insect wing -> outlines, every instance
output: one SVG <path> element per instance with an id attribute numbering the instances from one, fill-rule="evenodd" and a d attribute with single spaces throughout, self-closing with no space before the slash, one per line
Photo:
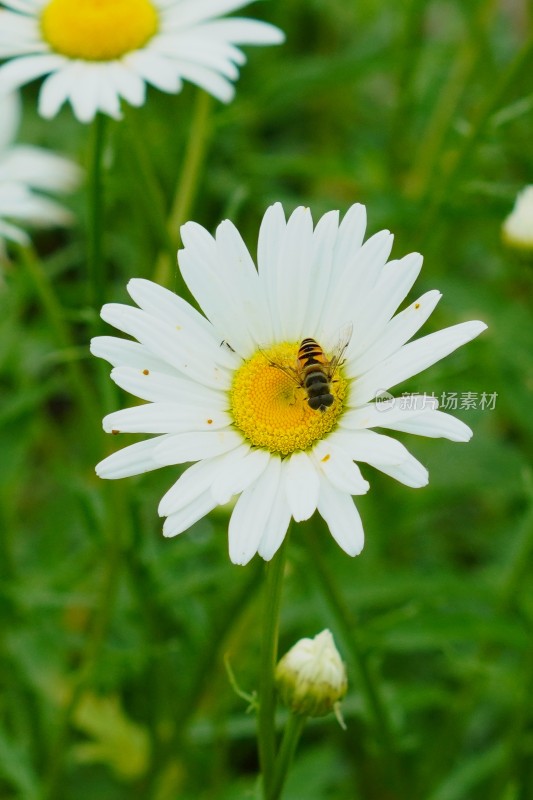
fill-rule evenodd
<path id="1" fill-rule="evenodd" d="M 348 323 L 341 328 L 338 335 L 337 341 L 334 347 L 332 348 L 329 361 L 329 373 L 331 377 L 342 362 L 343 356 L 351 340 L 353 329 L 353 323 Z"/>
<path id="2" fill-rule="evenodd" d="M 267 356 L 265 352 L 259 347 L 261 353 L 271 366 L 276 368 L 280 370 L 294 381 L 298 386 L 302 386 L 302 382 L 296 369 L 286 365 L 285 363 L 281 363 L 281 361 Z"/>

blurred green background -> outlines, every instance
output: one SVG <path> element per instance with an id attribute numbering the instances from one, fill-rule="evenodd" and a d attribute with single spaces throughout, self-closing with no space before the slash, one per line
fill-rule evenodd
<path id="1" fill-rule="evenodd" d="M 284 28 L 288 42 L 279 48 L 250 48 L 232 105 L 209 102 L 210 133 L 190 217 L 212 230 L 222 218 L 231 217 L 254 253 L 259 223 L 267 205 L 281 199 L 287 211 L 300 204 L 310 205 L 314 216 L 361 201 L 368 206 L 369 233 L 387 227 L 397 235 L 393 258 L 420 249 L 426 260 L 416 294 L 438 287 L 445 295 L 424 332 L 469 319 L 483 319 L 490 327 L 483 336 L 398 391 L 497 393 L 494 410 L 463 409 L 456 412 L 476 433 L 469 445 L 398 435 L 431 472 L 427 489 L 411 490 L 363 466 L 372 490 L 358 501 L 368 541 L 361 556 L 351 560 L 316 521 L 297 527 L 291 539 L 282 618 L 281 651 L 329 626 L 349 666 L 350 690 L 344 705 L 345 733 L 331 716 L 306 727 L 285 800 L 528 800 L 533 797 L 533 599 L 530 574 L 533 544 L 532 479 L 528 462 L 533 431 L 530 314 L 533 262 L 501 245 L 501 225 L 522 185 L 533 181 L 531 9 L 524 0 L 383 3 L 376 0 L 274 0 L 245 10 Z M 230 685 L 223 663 L 226 654 L 242 690 L 257 689 L 260 597 L 264 564 L 257 558 L 246 568 L 232 566 L 227 555 L 228 508 L 220 509 L 176 539 L 163 540 L 156 504 L 179 473 L 176 467 L 114 483 L 97 480 L 94 463 L 134 437 L 115 440 L 101 432 L 100 417 L 131 402 L 108 379 L 108 368 L 88 356 L 88 340 L 99 324 L 87 301 L 85 200 L 83 190 L 71 201 L 80 223 L 69 233 L 40 233 L 34 238 L 43 271 L 13 253 L 0 292 L 0 550 L 0 797 L 41 800 L 234 800 L 257 797 L 254 719 Z M 163 230 L 180 176 L 199 93 L 190 85 L 177 97 L 149 91 L 146 105 L 107 127 L 105 202 L 106 301 L 126 301 L 125 283 L 132 276 L 153 277 L 159 254 L 173 249 Z M 86 160 L 91 130 L 76 123 L 68 109 L 49 123 L 36 116 L 36 85 L 25 90 L 21 139 Z M 380 720 L 362 688 L 366 675 L 378 692 L 384 717 Z M 47 291 L 61 307 L 60 319 L 51 317 Z M 172 266 L 168 286 L 180 289 L 179 275 Z"/>

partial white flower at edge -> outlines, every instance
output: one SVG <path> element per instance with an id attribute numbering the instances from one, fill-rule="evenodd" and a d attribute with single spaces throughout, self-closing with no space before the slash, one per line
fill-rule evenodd
<path id="1" fill-rule="evenodd" d="M 30 239 L 17 223 L 40 227 L 64 226 L 73 223 L 72 213 L 45 194 L 66 193 L 74 190 L 81 180 L 82 173 L 79 167 L 71 161 L 41 148 L 14 143 L 20 120 L 20 102 L 17 94 L 0 94 L 0 251 L 4 239 L 26 245 Z"/>
<path id="2" fill-rule="evenodd" d="M 145 103 L 146 85 L 150 84 L 164 92 L 175 94 L 181 91 L 184 80 L 195 84 L 223 102 L 228 102 L 235 96 L 233 84 L 247 58 L 237 45 L 268 45 L 281 43 L 285 37 L 279 29 L 265 22 L 243 18 L 222 16 L 249 4 L 250 0 L 105 0 L 4 0 L 5 9 L 0 11 L 0 59 L 9 59 L 0 69 L 0 90 L 15 89 L 37 78 L 46 76 L 39 94 L 39 113 L 46 118 L 53 118 L 65 102 L 70 102 L 77 120 L 89 123 L 99 111 L 118 120 L 121 116 L 121 98 L 134 107 Z"/>
<path id="3" fill-rule="evenodd" d="M 514 207 L 511 213 L 505 220 L 502 227 L 502 233 L 504 241 L 510 246 L 520 250 L 529 251 L 533 251 L 533 185 L 527 185 L 517 196 Z"/>
<path id="4" fill-rule="evenodd" d="M 428 482 L 428 471 L 400 442 L 374 428 L 467 442 L 473 433 L 463 422 L 437 409 L 435 401 L 375 403 L 376 397 L 447 356 L 487 328 L 483 321 L 464 322 L 410 342 L 431 314 L 442 295 L 431 289 L 395 315 L 419 275 L 423 259 L 417 252 L 389 262 L 393 236 L 385 230 L 364 241 L 366 209 L 357 203 L 340 220 L 338 211 L 327 212 L 314 227 L 309 208 L 297 208 L 287 221 L 281 203 L 267 209 L 259 232 L 257 269 L 236 227 L 227 219 L 218 226 L 215 237 L 193 221 L 182 227 L 183 248 L 178 255 L 182 275 L 206 316 L 199 313 L 180 297 L 148 280 L 131 279 L 127 290 L 139 308 L 116 303 L 103 306 L 102 319 L 138 341 L 102 336 L 92 339 L 91 351 L 113 364 L 111 377 L 120 387 L 148 402 L 109 414 L 103 422 L 105 432 L 157 434 L 111 455 L 96 467 L 99 477 L 116 479 L 147 472 L 163 466 L 194 462 L 164 495 L 159 507 L 165 537 L 183 532 L 217 506 L 239 494 L 229 522 L 229 552 L 232 562 L 245 565 L 256 552 L 269 561 L 282 543 L 291 519 L 305 521 L 318 509 L 340 547 L 353 557 L 363 548 L 363 526 L 352 496 L 367 493 L 372 466 L 411 488 L 423 487 Z M 307 390 L 301 386 L 297 357 L 303 339 L 313 337 L 318 370 L 328 382 L 323 410 L 310 408 Z M 349 342 L 337 365 L 330 362 L 349 337 Z"/>

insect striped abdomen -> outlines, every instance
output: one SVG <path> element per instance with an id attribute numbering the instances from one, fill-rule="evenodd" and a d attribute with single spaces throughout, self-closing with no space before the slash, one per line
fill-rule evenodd
<path id="1" fill-rule="evenodd" d="M 302 341 L 298 353 L 298 362 L 303 378 L 302 382 L 308 396 L 308 404 L 314 410 L 323 411 L 334 403 L 334 398 L 330 391 L 329 384 L 329 378 L 325 368 L 328 362 L 320 345 L 313 338 L 307 338 Z"/>

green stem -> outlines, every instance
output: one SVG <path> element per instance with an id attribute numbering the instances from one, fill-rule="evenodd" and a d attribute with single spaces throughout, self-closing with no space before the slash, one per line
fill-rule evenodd
<path id="1" fill-rule="evenodd" d="M 54 333 L 58 346 L 66 352 L 74 352 L 74 344 L 71 338 L 69 329 L 64 319 L 63 309 L 45 272 L 39 259 L 30 247 L 21 247 L 19 251 L 20 259 L 36 290 Z M 66 358 L 65 365 L 71 386 L 77 398 L 79 407 L 90 426 L 99 425 L 99 413 L 93 400 L 93 390 L 76 360 Z"/>
<path id="2" fill-rule="evenodd" d="M 524 655 L 524 679 L 523 684 L 517 692 L 515 689 L 515 711 L 508 726 L 503 744 L 504 750 L 503 765 L 494 776 L 488 791 L 487 800 L 498 800 L 509 796 L 508 790 L 510 786 L 517 783 L 517 777 L 520 773 L 520 759 L 528 759 L 526 742 L 528 738 L 527 731 L 530 724 L 530 701 L 533 689 L 533 649 L 530 648 Z M 526 797 L 527 786 L 523 785 L 524 795 L 519 794 L 518 787 L 515 797 L 521 796 Z M 522 780 L 526 782 L 528 778 L 524 776 Z M 502 738 L 505 731 L 501 731 Z"/>
<path id="3" fill-rule="evenodd" d="M 60 717 L 57 735 L 48 758 L 47 770 L 44 780 L 43 800 L 53 800 L 62 795 L 60 789 L 65 762 L 70 725 L 79 703 L 90 684 L 101 653 L 114 608 L 114 603 L 121 568 L 123 564 L 123 552 L 131 541 L 130 522 L 121 489 L 115 483 L 108 491 L 106 515 L 108 522 L 106 533 L 107 541 L 107 551 L 105 557 L 105 570 L 100 587 L 98 598 L 90 624 L 90 628 L 79 668 L 73 678 L 71 696 Z"/>
<path id="4" fill-rule="evenodd" d="M 262 630 L 261 665 L 259 686 L 258 739 L 259 757 L 262 776 L 264 797 L 269 798 L 273 777 L 276 748 L 275 723 L 275 710 L 276 702 L 274 674 L 277 660 L 279 621 L 284 570 L 286 559 L 287 538 L 272 560 L 266 567 L 266 583 L 264 595 Z"/>
<path id="5" fill-rule="evenodd" d="M 431 194 L 432 182 L 436 178 L 438 161 L 443 151 L 443 146 L 465 92 L 470 84 L 472 75 L 478 64 L 482 63 L 482 54 L 486 39 L 486 34 L 492 21 L 496 6 L 495 0 L 481 4 L 478 14 L 472 25 L 473 30 L 471 36 L 465 37 L 453 59 L 447 81 L 438 95 L 428 122 L 415 151 L 416 159 L 414 170 L 409 177 L 407 188 L 412 197 L 422 202 L 424 208 Z"/>
<path id="6" fill-rule="evenodd" d="M 127 123 L 125 128 L 134 161 L 137 167 L 135 171 L 135 177 L 139 185 L 139 191 L 137 196 L 151 227 L 157 235 L 158 245 L 161 249 L 173 253 L 176 249 L 166 224 L 166 207 L 165 198 L 158 180 L 146 141 L 143 135 L 143 129 L 134 113 L 131 110 L 128 114 Z"/>
<path id="7" fill-rule="evenodd" d="M 519 528 L 516 536 L 509 549 L 509 555 L 506 563 L 503 567 L 500 587 L 500 604 L 503 609 L 507 608 L 517 592 L 527 572 L 531 555 L 533 551 L 533 506 L 530 507 Z"/>
<path id="8" fill-rule="evenodd" d="M 366 704 L 374 723 L 383 754 L 384 771 L 389 774 L 389 782 L 397 791 L 397 796 L 404 798 L 411 798 L 398 756 L 397 746 L 387 710 L 373 675 L 371 671 L 359 637 L 356 620 L 337 589 L 337 583 L 329 571 L 324 560 L 322 547 L 313 525 L 308 525 L 308 541 L 311 553 L 309 560 L 311 570 L 315 572 L 324 595 L 346 642 L 358 671 L 360 685 Z"/>
<path id="9" fill-rule="evenodd" d="M 405 120 L 409 118 L 413 101 L 412 94 L 413 77 L 417 74 L 416 69 L 420 57 L 421 51 L 419 44 L 421 40 L 421 33 L 424 23 L 425 7 L 430 0 L 406 0 L 402 29 L 398 33 L 398 37 L 395 46 L 395 64 L 396 102 L 392 115 L 389 127 L 389 157 L 391 168 L 391 178 L 398 184 L 403 175 L 406 165 L 405 160 L 409 150 L 405 138 L 406 127 Z"/>
<path id="10" fill-rule="evenodd" d="M 278 756 L 276 760 L 273 779 L 270 792 L 268 796 L 268 800 L 279 800 L 287 776 L 302 732 L 308 717 L 297 715 L 291 713 L 286 724 L 283 737 Z"/>
<path id="11" fill-rule="evenodd" d="M 210 95 L 199 89 L 197 96 L 191 124 L 182 172 L 177 185 L 176 191 L 167 223 L 167 229 L 170 240 L 173 246 L 173 253 L 162 252 L 157 261 L 153 280 L 163 285 L 168 285 L 171 280 L 175 263 L 175 252 L 180 242 L 179 228 L 186 221 L 195 198 L 200 173 L 207 149 L 210 130 L 209 122 L 211 103 Z"/>
<path id="12" fill-rule="evenodd" d="M 88 182 L 88 222 L 89 232 L 87 250 L 88 273 L 90 288 L 90 302 L 93 308 L 99 310 L 104 301 L 104 271 L 102 249 L 102 237 L 103 183 L 102 174 L 106 121 L 106 117 L 99 113 L 95 116 L 92 126 L 89 147 Z"/>
<path id="13" fill-rule="evenodd" d="M 422 225 L 422 240 L 421 247 L 423 247 L 427 238 L 433 236 L 435 225 L 440 215 L 441 208 L 452 193 L 459 178 L 463 173 L 472 155 L 475 146 L 481 137 L 490 118 L 510 86 L 514 84 L 520 72 L 527 66 L 533 51 L 533 37 L 532 35 L 501 76 L 492 93 L 481 106 L 460 149 L 453 160 L 447 173 L 441 180 L 433 195 L 433 201 L 429 206 L 426 217 Z"/>

